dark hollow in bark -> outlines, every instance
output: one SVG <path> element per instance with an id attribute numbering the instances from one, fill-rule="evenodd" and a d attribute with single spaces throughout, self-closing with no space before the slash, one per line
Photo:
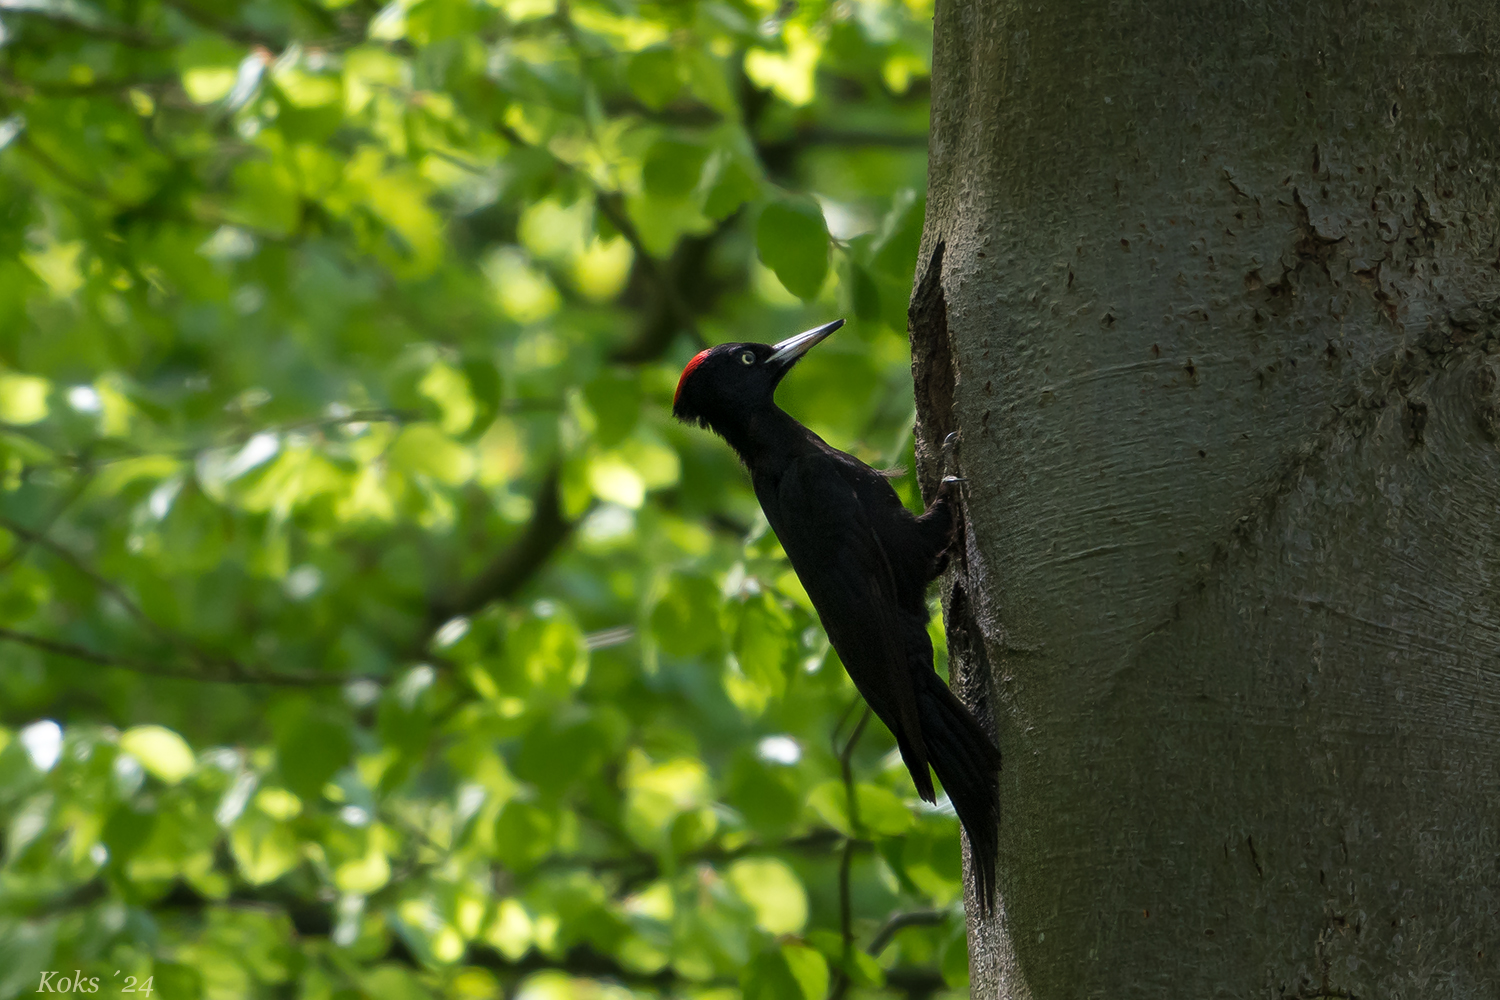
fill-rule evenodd
<path id="1" fill-rule="evenodd" d="M 942 431 L 960 429 L 966 506 L 962 552 L 945 587 L 955 674 L 967 698 L 986 700 L 1003 756 L 999 915 L 970 929 L 974 997 L 1500 997 L 1500 295 L 1500 8 L 1490 0 L 1408 4 L 1363 2 L 938 0 L 928 219 L 911 318 L 923 481 L 931 485 Z"/>

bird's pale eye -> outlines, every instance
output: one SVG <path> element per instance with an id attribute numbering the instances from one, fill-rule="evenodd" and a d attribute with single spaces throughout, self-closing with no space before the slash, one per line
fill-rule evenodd
<path id="1" fill-rule="evenodd" d="M 756 361 L 756 357 L 754 353 L 750 351 L 743 351 L 739 357 L 742 363 L 746 365 L 753 365 Z"/>

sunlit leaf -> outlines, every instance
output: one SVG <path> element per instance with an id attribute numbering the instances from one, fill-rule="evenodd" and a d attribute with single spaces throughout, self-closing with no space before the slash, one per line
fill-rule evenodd
<path id="1" fill-rule="evenodd" d="M 837 781 L 827 781 L 818 786 L 808 795 L 808 803 L 816 813 L 832 826 L 844 833 L 853 835 L 860 831 L 885 835 L 897 835 L 909 829 L 914 821 L 911 812 L 900 799 L 887 789 L 868 783 L 859 783 L 856 787 L 856 814 L 852 816 L 844 785 Z"/>
<path id="2" fill-rule="evenodd" d="M 829 977 L 826 960 L 813 949 L 793 943 L 773 945 L 752 958 L 741 980 L 744 1000 L 821 1000 L 826 994 Z"/>
<path id="3" fill-rule="evenodd" d="M 176 733 L 164 727 L 153 725 L 133 727 L 120 735 L 120 747 L 136 758 L 147 771 L 168 784 L 176 784 L 185 778 L 195 767 L 195 758 L 187 743 Z"/>
<path id="4" fill-rule="evenodd" d="M 728 870 L 727 877 L 738 893 L 754 909 L 757 925 L 773 935 L 801 933 L 807 919 L 807 898 L 801 882 L 788 866 L 772 857 L 737 860 Z"/>
<path id="5" fill-rule="evenodd" d="M 285 824 L 251 813 L 236 824 L 230 835 L 230 846 L 242 876 L 248 882 L 255 885 L 273 881 L 292 869 L 300 861 L 299 847 L 296 837 Z"/>
<path id="6" fill-rule="evenodd" d="M 403 429 L 391 446 L 390 459 L 394 466 L 402 470 L 429 476 L 441 483 L 456 485 L 463 483 L 473 474 L 474 464 L 473 457 L 469 450 L 455 441 L 434 424 L 417 423 Z"/>
<path id="7" fill-rule="evenodd" d="M 50 387 L 48 381 L 39 377 L 8 373 L 0 373 L 0 421 L 17 425 L 27 425 L 36 423 L 46 418 L 49 411 L 47 398 Z"/>

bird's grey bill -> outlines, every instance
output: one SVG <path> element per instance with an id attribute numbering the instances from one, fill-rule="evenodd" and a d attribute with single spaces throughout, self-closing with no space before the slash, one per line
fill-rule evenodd
<path id="1" fill-rule="evenodd" d="M 774 352 L 768 360 L 774 363 L 787 363 L 799 358 L 814 346 L 845 324 L 842 318 L 796 335 L 774 345 Z"/>

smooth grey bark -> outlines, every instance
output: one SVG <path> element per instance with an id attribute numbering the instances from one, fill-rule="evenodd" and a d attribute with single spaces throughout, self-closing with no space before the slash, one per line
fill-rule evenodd
<path id="1" fill-rule="evenodd" d="M 1493 1 L 1308 3 L 1259 0 L 938 0 L 929 202 L 912 322 L 922 475 L 931 488 L 942 435 L 960 429 L 967 496 L 964 546 L 944 589 L 957 686 L 993 721 L 1003 755 L 999 917 L 970 927 L 975 998 L 1166 997 L 1500 997 L 1500 259 L 1500 6 Z"/>

